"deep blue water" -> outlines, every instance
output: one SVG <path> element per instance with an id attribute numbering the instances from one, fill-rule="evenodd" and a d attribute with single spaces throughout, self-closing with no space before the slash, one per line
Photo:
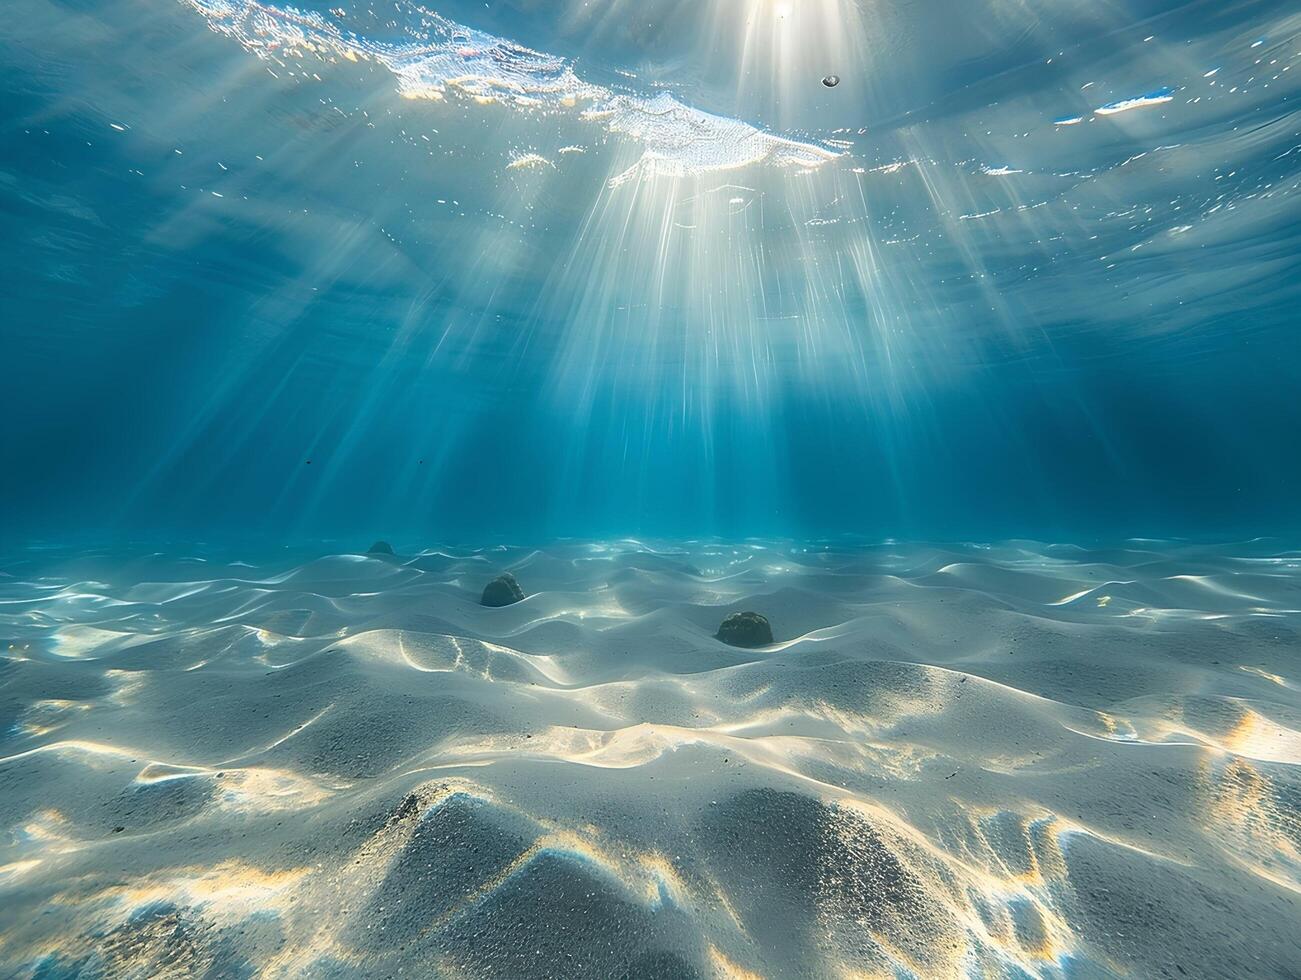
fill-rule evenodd
<path id="1" fill-rule="evenodd" d="M 614 534 L 943 538 L 1292 535 L 1301 528 L 1301 322 L 1301 20 L 1286 2 L 949 2 L 617 0 L 608 3 L 438 2 L 437 16 L 410 5 L 303 4 L 315 18 L 232 0 L 11 0 L 0 19 L 0 361 L 5 367 L 0 534 L 10 541 L 146 535 L 293 540 L 323 535 L 483 541 Z"/>

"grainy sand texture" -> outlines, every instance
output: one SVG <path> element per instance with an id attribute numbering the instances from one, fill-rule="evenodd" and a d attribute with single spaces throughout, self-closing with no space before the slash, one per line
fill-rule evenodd
<path id="1" fill-rule="evenodd" d="M 396 554 L 251 557 L 204 551 L 82 553 L 52 548 L 7 554 L 0 572 L 0 975 L 22 977 L 776 978 L 781 977 L 1287 977 L 1301 974 L 1301 554 L 1264 541 L 1213 547 L 1141 540 L 1096 550 L 1019 541 L 988 545 L 603 542 L 486 550 L 420 549 L 394 541 Z M 776 642 L 753 650 L 727 646 L 713 636 L 726 614 L 754 610 L 769 618 Z M 479 605 L 484 585 L 509 570 L 528 598 L 497 609 Z"/>

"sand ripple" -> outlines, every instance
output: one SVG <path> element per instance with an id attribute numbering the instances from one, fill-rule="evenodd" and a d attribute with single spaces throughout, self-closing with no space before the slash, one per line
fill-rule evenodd
<path id="1" fill-rule="evenodd" d="M 1301 695 L 1297 659 L 1301 557 L 1259 542 L 1214 548 L 1145 541 L 1097 550 L 1033 543 L 840 547 L 622 541 L 531 550 L 429 551 L 402 558 L 287 556 L 255 564 L 222 557 L 28 551 L 0 564 L 0 714 L 0 974 L 24 976 L 371 976 L 574 977 L 999 976 L 1286 976 L 1301 960 Z M 743 651 L 712 639 L 719 620 L 742 608 L 765 612 L 779 642 Z M 476 603 L 485 580 L 511 569 L 530 598 L 499 610 Z"/>

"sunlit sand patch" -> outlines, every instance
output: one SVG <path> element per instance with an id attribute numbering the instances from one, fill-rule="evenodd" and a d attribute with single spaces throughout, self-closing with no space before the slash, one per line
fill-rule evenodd
<path id="1" fill-rule="evenodd" d="M 980 895 L 979 904 L 984 911 L 979 922 L 970 923 L 971 931 L 984 934 L 989 944 L 1003 952 L 1009 962 L 1034 973 L 1046 966 L 1062 966 L 1079 951 L 1071 921 L 1057 905 L 1063 888 L 1070 888 L 1066 854 L 1072 837 L 1084 835 L 1119 849 L 1179 867 L 1190 867 L 1189 862 L 1091 828 L 1037 806 L 1032 812 L 1020 814 L 988 809 L 968 810 L 968 833 L 956 839 L 946 836 L 945 849 L 938 853 L 958 860 L 969 880 L 975 880 Z"/>
<path id="2" fill-rule="evenodd" d="M 118 652 L 153 639 L 152 636 L 112 630 L 86 625 L 66 625 L 56 631 L 49 642 L 49 651 L 58 657 L 68 659 L 97 659 L 109 654 Z"/>
<path id="3" fill-rule="evenodd" d="M 382 629 L 358 633 L 339 642 L 336 647 L 361 660 L 396 665 L 422 673 L 462 673 L 492 682 L 498 680 L 501 672 L 517 680 L 523 677 L 544 679 L 555 683 L 564 683 L 564 675 L 559 673 L 554 657 L 526 654 L 509 647 L 478 639 L 441 634 Z"/>
<path id="4" fill-rule="evenodd" d="M 907 903 L 910 914 L 903 919 L 874 917 L 861 923 L 897 969 L 924 976 L 954 975 L 965 970 L 960 963 L 988 961 L 990 957 L 1034 971 L 1069 954 L 1074 938 L 1063 920 L 1052 912 L 1049 895 L 959 861 L 886 809 L 861 799 L 842 798 L 829 801 L 832 829 L 850 856 L 867 847 L 854 863 L 868 869 L 880 862 L 873 849 L 883 846 L 924 895 L 928 905 L 916 908 Z M 856 975 L 857 967 L 837 965 L 837 975 Z M 860 842 L 865 826 L 872 828 L 868 842 Z"/>
<path id="5" fill-rule="evenodd" d="M 1177 700 L 1168 703 L 1160 715 L 1153 717 L 1134 716 L 1122 731 L 1110 716 L 1101 713 L 1097 716 L 1103 723 L 1102 729 L 1091 730 L 1075 725 L 1064 726 L 1078 734 L 1124 743 L 1155 745 L 1196 745 L 1260 760 L 1294 764 L 1301 763 L 1301 732 L 1265 716 L 1246 703 L 1235 698 L 1189 703 Z"/>
<path id="6" fill-rule="evenodd" d="M 670 903 L 684 909 L 693 901 L 691 891 L 669 858 L 660 852 L 646 852 L 637 856 L 638 869 L 642 877 L 642 896 L 647 905 L 653 908 Z"/>
<path id="7" fill-rule="evenodd" d="M 1078 592 L 1072 592 L 1071 595 L 1065 596 L 1061 599 L 1055 601 L 1055 603 L 1049 603 L 1049 605 L 1068 605 L 1079 599 L 1084 599 L 1085 596 L 1094 591 L 1094 589 L 1091 585 L 1089 588 L 1083 588 Z"/>
<path id="8" fill-rule="evenodd" d="M 157 762 L 152 762 L 138 773 L 134 781 L 139 784 L 145 785 L 210 774 L 210 770 L 200 767 L 180 766 Z"/>
<path id="9" fill-rule="evenodd" d="M 528 754 L 559 759 L 573 763 L 598 767 L 623 769 L 646 765 L 665 753 L 691 743 L 706 743 L 711 740 L 706 732 L 647 724 L 641 724 L 630 728 L 611 731 L 596 731 L 562 727 L 552 727 L 532 735 L 524 749 Z M 477 757 L 494 757 L 516 754 L 520 742 L 516 736 L 491 736 L 478 740 L 459 742 L 442 750 L 442 754 L 453 758 L 473 760 Z"/>
<path id="10" fill-rule="evenodd" d="M 219 924 L 242 921 L 256 915 L 284 914 L 296 888 L 311 872 L 306 868 L 266 871 L 240 860 L 230 860 L 208 867 L 194 866 L 165 870 L 137 877 L 130 885 L 116 885 L 88 892 L 77 886 L 56 894 L 52 900 L 54 904 L 75 907 L 79 915 L 109 926 L 120 924 L 140 909 L 166 904 L 199 909 L 206 919 Z"/>
<path id="11" fill-rule="evenodd" d="M 1191 583 L 1211 593 L 1230 598 L 1260 603 L 1265 601 L 1262 597 L 1239 590 L 1231 588 L 1223 582 L 1212 576 L 1204 575 L 1181 574 L 1168 577 L 1170 581 L 1183 581 Z"/>
<path id="12" fill-rule="evenodd" d="M 190 778 L 211 779 L 216 792 L 212 800 L 221 809 L 234 812 L 261 813 L 289 810 L 299 811 L 323 803 L 333 795 L 332 790 L 309 778 L 290 771 L 260 767 L 216 769 L 201 767 L 185 767 L 152 762 L 136 776 L 134 783 L 145 785 Z"/>
<path id="13" fill-rule="evenodd" d="M 708 949 L 710 963 L 720 980 L 765 980 L 763 974 L 746 969 L 731 959 L 716 946 L 711 944 Z"/>
<path id="14" fill-rule="evenodd" d="M 629 769 L 646 765 L 688 746 L 703 746 L 821 788 L 823 783 L 802 771 L 808 762 L 837 764 L 856 771 L 871 771 L 899 779 L 915 778 L 938 754 L 895 743 L 866 744 L 852 739 L 842 742 L 785 733 L 754 734 L 738 737 L 713 727 L 687 728 L 670 725 L 645 723 L 608 731 L 553 726 L 524 740 L 512 735 L 462 740 L 440 747 L 439 755 L 446 767 L 488 764 L 500 759 L 527 756 L 545 758 L 598 768 Z"/>
<path id="15" fill-rule="evenodd" d="M 1235 698 L 1224 698 L 1211 701 L 1174 703 L 1162 718 L 1153 720 L 1148 726 L 1152 731 L 1143 733 L 1152 740 L 1191 738 L 1202 744 L 1224 752 L 1259 760 L 1292 764 L 1301 763 L 1301 732 L 1264 715 L 1246 702 Z"/>
<path id="16" fill-rule="evenodd" d="M 27 859 L 9 863 L 4 865 L 0 865 L 0 885 L 19 878 L 23 875 L 38 868 L 43 862 L 39 859 Z"/>
<path id="17" fill-rule="evenodd" d="M 1271 673 L 1266 671 L 1261 668 L 1249 665 L 1239 665 L 1239 669 L 1248 673 L 1253 674 L 1282 687 L 1289 688 L 1293 686 L 1290 683 L 1278 674 Z"/>
<path id="18" fill-rule="evenodd" d="M 108 744 L 83 740 L 64 740 L 40 746 L 0 758 L 0 763 L 12 762 L 44 753 L 65 754 L 80 756 L 83 763 L 89 765 L 107 769 L 119 767 L 123 759 L 133 762 L 139 759 L 149 760 L 149 754 Z"/>
<path id="19" fill-rule="evenodd" d="M 668 675 L 656 677 L 651 681 L 612 681 L 581 687 L 559 687 L 550 692 L 557 698 L 594 709 L 614 722 L 632 722 L 644 717 L 633 706 L 637 704 L 639 695 L 663 695 L 672 700 L 672 706 L 664 709 L 670 714 L 680 717 L 688 710 L 701 729 L 714 727 L 724 722 L 728 708 L 697 691 L 690 678 Z"/>
<path id="20" fill-rule="evenodd" d="M 1041 889 L 1063 879 L 1067 870 L 1058 835 L 1065 828 L 1058 816 L 1045 808 L 1037 807 L 1025 813 L 987 807 L 968 806 L 963 808 L 964 829 L 953 845 L 964 862 L 982 869 L 993 886 Z"/>
<path id="21" fill-rule="evenodd" d="M 335 865 L 316 869 L 298 891 L 298 909 L 311 908 L 314 913 L 300 921 L 295 941 L 286 945 L 269 960 L 262 971 L 265 976 L 290 978 L 305 975 L 323 957 L 360 967 L 362 960 L 343 938 L 349 918 L 367 906 L 396 859 L 408 843 L 422 815 L 430 813 L 453 796 L 470 792 L 464 784 L 452 782 L 434 786 L 419 786 L 406 797 L 412 803 L 395 814 L 353 854 L 348 854 Z"/>
<path id="22" fill-rule="evenodd" d="M 54 809 L 47 809 L 37 813 L 26 823 L 16 829 L 15 836 L 20 844 L 36 846 L 42 854 L 64 854 L 79 850 L 84 844 L 74 837 L 69 818 L 63 813 Z"/>
<path id="23" fill-rule="evenodd" d="M 1256 759 L 1294 764 L 1301 763 L 1301 733 L 1286 727 L 1265 717 L 1251 708 L 1244 708 L 1241 719 L 1223 740 L 1222 744 L 1229 751 Z"/>
<path id="24" fill-rule="evenodd" d="M 293 644 L 306 642 L 307 638 L 278 633 L 261 627 L 246 627 L 253 638 L 264 647 L 275 648 L 285 644 Z"/>
<path id="25" fill-rule="evenodd" d="M 1273 780 L 1246 759 L 1235 757 L 1222 766 L 1210 757 L 1203 761 L 1198 774 L 1209 803 L 1205 816 L 1209 830 L 1235 862 L 1252 873 L 1301 894 L 1301 819 L 1277 793 Z"/>
<path id="26" fill-rule="evenodd" d="M 596 621 L 592 625 L 599 626 L 601 620 L 608 620 L 612 623 L 630 620 L 636 617 L 619 602 L 617 595 L 610 592 L 593 597 L 588 597 L 576 604 L 548 610 L 546 614 L 514 628 L 514 633 L 523 633 L 543 623 L 571 619 Z"/>
<path id="27" fill-rule="evenodd" d="M 150 676 L 144 671 L 130 671 L 111 669 L 104 672 L 104 677 L 114 683 L 114 689 L 107 699 L 112 703 L 118 705 L 129 705 L 144 688 L 148 682 Z"/>
<path id="28" fill-rule="evenodd" d="M 257 767 L 225 771 L 221 782 L 221 791 L 215 798 L 221 807 L 247 812 L 267 812 L 283 810 L 301 811 L 305 807 L 319 805 L 332 797 L 333 791 L 308 778 L 290 771 Z"/>
<path id="29" fill-rule="evenodd" d="M 89 711 L 94 706 L 90 703 L 61 699 L 48 699 L 34 702 L 22 712 L 18 726 L 25 734 L 35 737 L 50 734 L 66 726 L 77 714 Z"/>
<path id="30" fill-rule="evenodd" d="M 1181 620 L 1190 621 L 1211 622 L 1229 620 L 1235 618 L 1229 613 L 1208 613 L 1180 608 L 1162 608 L 1147 606 L 1133 608 L 1124 614 L 1136 618 L 1144 618 L 1158 622 L 1169 621 L 1176 622 Z"/>
<path id="31" fill-rule="evenodd" d="M 830 759 L 842 752 L 850 752 L 856 768 L 877 771 L 892 778 L 907 780 L 916 778 L 928 762 L 938 757 L 938 752 L 891 738 L 890 730 L 896 722 L 894 717 L 877 718 L 845 710 L 823 702 L 800 706 L 788 705 L 751 712 L 741 719 L 716 723 L 709 730 L 739 739 L 742 746 L 782 746 L 783 755 Z M 821 737 L 811 737 L 808 731 L 811 722 L 815 726 L 825 725 L 827 730 L 817 732 Z"/>
<path id="32" fill-rule="evenodd" d="M 90 893 L 69 892 L 59 897 L 88 919 L 124 924 L 141 908 L 176 907 L 197 911 L 204 923 L 237 927 L 274 916 L 284 924 L 288 941 L 278 943 L 270 956 L 258 965 L 260 977 L 295 977 L 318 968 L 323 959 L 357 970 L 364 969 L 364 959 L 342 937 L 347 923 L 366 908 L 370 896 L 410 836 L 420 812 L 439 806 L 453 795 L 467 792 L 459 782 L 415 790 L 410 799 L 423 801 L 394 815 L 352 858 L 337 864 L 294 867 L 269 872 L 241 862 L 224 862 L 209 868 L 196 867 L 157 872 L 129 886 L 116 886 Z"/>
<path id="33" fill-rule="evenodd" d="M 46 809 L 31 815 L 27 822 L 6 828 L 7 843 L 5 857 L 10 859 L 0 870 L 0 886 L 12 884 L 17 886 L 33 878 L 49 873 L 47 869 L 64 867 L 66 862 L 91 845 L 77 835 L 68 817 L 57 809 Z M 0 940 L 0 951 L 6 944 Z"/>
<path id="34" fill-rule="evenodd" d="M 1091 737 L 1120 742 L 1138 742 L 1143 741 L 1134 725 L 1126 719 L 1120 718 L 1109 712 L 1095 711 L 1071 724 L 1065 725 L 1066 730 Z M 1084 727 L 1089 720 L 1097 723 L 1095 727 Z"/>

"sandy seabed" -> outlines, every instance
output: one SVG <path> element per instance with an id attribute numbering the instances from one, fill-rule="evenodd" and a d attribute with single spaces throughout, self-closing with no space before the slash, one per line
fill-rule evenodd
<path id="1" fill-rule="evenodd" d="M 0 570 L 0 975 L 24 977 L 1105 977 L 1298 977 L 1301 963 L 1301 554 L 1266 541 L 1213 547 L 1143 540 L 1104 550 L 1040 544 L 818 546 L 620 542 L 373 556 L 288 556 L 248 564 L 220 554 L 75 553 L 52 548 L 8 554 Z M 765 613 L 778 642 L 754 651 L 725 646 L 711 635 L 728 612 Z M 478 605 L 483 584 L 510 569 L 530 597 L 503 609 Z"/>

